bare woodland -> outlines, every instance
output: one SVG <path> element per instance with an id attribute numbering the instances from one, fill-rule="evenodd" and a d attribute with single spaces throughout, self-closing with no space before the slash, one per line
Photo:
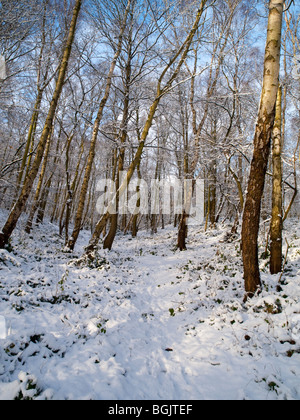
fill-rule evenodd
<path id="1" fill-rule="evenodd" d="M 188 247 L 187 208 L 167 214 L 125 214 L 106 212 L 100 215 L 96 208 L 99 195 L 98 180 L 113 180 L 116 184 L 116 200 L 132 184 L 131 192 L 138 193 L 140 187 L 136 180 L 161 180 L 173 177 L 182 180 L 204 179 L 204 224 L 200 227 L 208 232 L 223 222 L 229 222 L 232 228 L 228 233 L 228 241 L 240 240 L 243 259 L 246 297 L 254 295 L 261 287 L 257 235 L 264 229 L 271 274 L 280 273 L 283 267 L 283 223 L 290 217 L 299 217 L 300 204 L 298 200 L 300 128 L 299 78 L 295 58 L 299 52 L 299 6 L 296 1 L 276 0 L 251 2 L 242 0 L 0 0 L 0 50 L 2 70 L 0 74 L 0 206 L 7 214 L 7 220 L 0 233 L 0 248 L 9 248 L 11 238 L 20 220 L 25 220 L 25 228 L 28 235 L 47 218 L 58 226 L 65 241 L 65 251 L 73 252 L 82 229 L 89 229 L 92 235 L 84 257 L 92 259 L 101 248 L 112 249 L 117 232 L 136 237 L 140 229 L 148 229 L 155 235 L 158 228 L 171 224 L 178 228 L 178 248 L 183 251 Z"/>

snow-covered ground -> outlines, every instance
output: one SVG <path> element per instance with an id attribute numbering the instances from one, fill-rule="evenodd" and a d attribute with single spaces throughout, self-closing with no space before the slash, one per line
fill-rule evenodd
<path id="1" fill-rule="evenodd" d="M 188 252 L 175 251 L 176 229 L 169 228 L 152 237 L 149 233 L 140 232 L 137 240 L 120 234 L 111 253 L 101 251 L 95 267 L 74 264 L 75 257 L 62 253 L 63 243 L 54 226 L 46 223 L 29 238 L 21 230 L 14 235 L 11 253 L 0 251 L 0 399 L 28 398 L 41 399 L 191 400 L 214 399 L 300 399 L 300 223 L 296 220 L 285 233 L 291 246 L 283 279 L 285 284 L 277 291 L 278 276 L 270 276 L 265 268 L 267 260 L 262 260 L 263 294 L 243 305 L 244 292 L 239 242 L 227 242 L 226 237 L 229 227 L 223 227 L 205 234 L 202 229 L 190 230 Z M 76 253 L 78 258 L 90 235 L 86 231 L 81 237 Z"/>

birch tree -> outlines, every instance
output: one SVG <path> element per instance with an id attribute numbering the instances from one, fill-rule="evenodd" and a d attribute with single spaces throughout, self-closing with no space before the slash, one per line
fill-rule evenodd
<path id="1" fill-rule="evenodd" d="M 44 127 L 37 149 L 35 159 L 32 165 L 30 172 L 25 180 L 22 190 L 0 234 L 0 248 L 4 248 L 8 244 L 9 240 L 26 205 L 28 199 L 33 187 L 34 182 L 37 176 L 43 157 L 48 138 L 51 131 L 56 110 L 63 87 L 73 44 L 78 19 L 82 4 L 82 0 L 76 0 L 76 1 L 73 11 L 73 15 L 69 30 L 68 36 L 59 69 L 56 85 Z"/>
<path id="2" fill-rule="evenodd" d="M 156 88 L 156 94 L 148 113 L 144 127 L 141 133 L 139 145 L 132 162 L 128 169 L 125 177 L 117 192 L 117 196 L 121 196 L 126 190 L 140 161 L 156 112 L 161 100 L 170 90 L 180 71 L 186 60 L 203 15 L 209 2 L 208 0 L 201 0 L 196 16 L 190 31 L 182 44 L 178 48 L 162 71 L 158 80 Z M 109 208 L 107 213 L 100 219 L 96 226 L 88 247 L 87 246 L 86 253 L 89 258 L 93 259 L 93 253 L 98 245 L 101 233 L 109 217 L 110 213 Z M 112 200 L 115 201 L 116 197 Z"/>
<path id="3" fill-rule="evenodd" d="M 211 55 L 211 60 L 208 72 L 208 79 L 206 91 L 204 97 L 204 106 L 201 115 L 195 104 L 195 81 L 198 71 L 197 65 L 201 38 L 198 45 L 194 50 L 194 70 L 187 70 L 191 76 L 190 104 L 192 115 L 193 143 L 191 148 L 192 152 L 186 153 L 184 160 L 185 160 L 184 170 L 186 178 L 195 179 L 200 156 L 201 138 L 209 117 L 213 112 L 212 106 L 213 98 L 216 93 L 218 85 L 220 81 L 221 72 L 228 42 L 232 23 L 241 1 L 237 0 L 233 1 L 225 1 L 221 12 L 218 10 L 214 10 L 212 26 L 210 27 L 212 48 Z M 208 216 L 213 227 L 216 221 L 217 179 L 217 167 L 216 150 L 217 146 L 216 129 L 213 129 L 211 138 L 207 145 L 207 149 L 209 154 L 208 173 L 209 192 L 208 197 Z M 180 219 L 177 245 L 180 250 L 186 250 L 187 225 L 191 204 L 192 191 L 191 191 Z M 208 68 L 204 68 L 200 73 L 204 72 Z"/>
<path id="4" fill-rule="evenodd" d="M 254 149 L 248 185 L 248 190 L 246 198 L 243 218 L 242 235 L 242 247 L 246 296 L 251 297 L 262 287 L 259 268 L 258 247 L 258 238 L 260 222 L 261 202 L 264 190 L 265 180 L 270 152 L 271 138 L 274 125 L 276 104 L 279 85 L 280 59 L 284 0 L 270 0 L 266 49 L 265 53 L 263 85 L 260 105 L 254 140 Z"/>
<path id="5" fill-rule="evenodd" d="M 271 256 L 270 259 L 270 270 L 271 274 L 278 274 L 282 269 L 282 240 L 283 218 L 283 201 L 282 178 L 282 87 L 280 87 L 278 92 L 275 121 L 273 132 L 272 163 L 273 168 L 272 209 L 272 215 L 270 235 L 271 242 L 270 247 Z"/>
<path id="6" fill-rule="evenodd" d="M 68 243 L 69 250 L 74 250 L 82 225 L 85 202 L 89 184 L 93 163 L 94 163 L 96 146 L 100 125 L 102 120 L 105 107 L 109 98 L 112 84 L 112 80 L 118 59 L 121 53 L 122 49 L 123 38 L 126 28 L 128 16 L 134 0 L 128 0 L 121 26 L 115 53 L 108 73 L 104 95 L 100 103 L 96 119 L 95 119 L 92 136 L 89 153 L 88 160 L 86 167 L 83 181 L 80 194 L 78 206 L 75 219 L 75 223 L 72 235 Z"/>

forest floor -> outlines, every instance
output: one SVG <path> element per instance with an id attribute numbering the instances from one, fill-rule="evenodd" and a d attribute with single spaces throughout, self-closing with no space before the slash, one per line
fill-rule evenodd
<path id="1" fill-rule="evenodd" d="M 153 236 L 146 232 L 140 232 L 138 238 L 133 240 L 130 236 L 118 235 L 112 253 L 100 251 L 100 256 L 93 266 L 75 264 L 89 238 L 89 232 L 83 232 L 74 255 L 63 253 L 63 241 L 54 225 L 45 223 L 29 237 L 23 233 L 22 224 L 13 238 L 11 252 L 0 250 L 0 399 L 45 399 L 156 400 L 251 399 L 255 400 L 300 399 L 300 231 L 299 220 L 289 224 L 284 234 L 289 241 L 290 247 L 281 290 L 277 290 L 279 276 L 268 275 L 267 260 L 261 260 L 262 277 L 264 288 L 262 294 L 243 305 L 244 294 L 239 241 L 228 242 L 226 236 L 230 228 L 225 225 L 204 234 L 203 229 L 190 229 L 187 252 L 176 251 L 176 229 L 168 228 Z"/>

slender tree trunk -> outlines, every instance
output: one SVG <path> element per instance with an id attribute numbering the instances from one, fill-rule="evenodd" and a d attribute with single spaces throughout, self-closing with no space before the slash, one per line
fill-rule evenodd
<path id="1" fill-rule="evenodd" d="M 197 113 L 194 102 L 195 94 L 195 79 L 197 72 L 197 68 L 198 58 L 197 49 L 194 49 L 195 57 L 194 68 L 191 80 L 190 105 L 192 113 L 192 121 L 194 141 L 194 155 L 192 161 L 191 166 L 186 173 L 191 180 L 195 177 L 195 173 L 199 159 L 200 149 L 200 140 L 202 131 L 209 114 L 210 99 L 214 94 L 217 84 L 223 60 L 223 54 L 227 45 L 227 41 L 224 42 L 220 50 L 219 55 L 218 63 L 215 70 L 215 74 L 213 74 L 214 64 L 219 43 L 222 39 L 220 38 L 215 44 L 210 69 L 208 85 L 206 95 L 206 99 L 207 99 L 202 118 L 198 126 L 197 123 Z M 188 234 L 188 228 L 187 223 L 189 215 L 189 210 L 184 209 L 180 217 L 180 220 L 178 234 L 178 240 L 177 244 L 179 249 L 186 250 L 186 241 Z M 230 26 L 230 21 L 232 20 L 233 14 L 231 16 L 224 30 Z M 226 36 L 224 37 L 224 32 L 222 32 L 222 37 L 223 37 L 227 40 Z M 190 208 L 191 203 L 187 203 L 187 207 Z M 190 164 L 184 164 L 188 167 Z"/>
<path id="2" fill-rule="evenodd" d="M 41 171 L 39 178 L 37 187 L 34 199 L 26 225 L 25 232 L 28 234 L 30 234 L 32 227 L 34 217 L 39 205 L 40 196 L 47 165 L 49 152 L 50 150 L 52 132 L 50 132 L 48 138 L 45 151 L 44 158 Z"/>
<path id="3" fill-rule="evenodd" d="M 217 201 L 217 160 L 213 159 L 211 163 L 209 176 L 210 180 L 210 211 L 209 216 L 211 228 L 215 228 L 216 222 Z M 215 151 L 212 152 L 215 153 Z"/>
<path id="4" fill-rule="evenodd" d="M 76 29 L 77 22 L 82 3 L 82 0 L 77 0 L 73 11 L 73 15 L 65 48 L 62 60 L 60 65 L 58 77 L 46 121 L 37 149 L 36 156 L 31 169 L 24 183 L 21 193 L 9 215 L 8 219 L 0 234 L 0 248 L 4 248 L 8 244 L 9 240 L 26 205 L 29 196 L 32 190 L 34 182 L 37 176 L 44 153 L 48 137 L 51 131 L 56 110 L 64 83 Z"/>
<path id="5" fill-rule="evenodd" d="M 67 197 L 65 206 L 66 206 L 65 228 L 65 245 L 69 244 L 68 243 L 69 237 L 69 225 L 70 221 L 72 204 L 73 200 L 73 190 L 71 186 L 70 177 L 69 163 L 70 159 L 69 155 L 70 149 L 71 144 L 73 139 L 73 135 L 71 135 L 68 140 L 67 144 L 66 155 L 66 173 L 67 193 Z"/>
<path id="6" fill-rule="evenodd" d="M 31 158 L 30 152 L 32 152 L 36 130 L 36 127 L 39 113 L 42 100 L 43 92 L 42 90 L 39 90 L 34 109 L 27 137 L 27 140 L 19 173 L 18 178 L 17 185 L 17 189 L 16 193 L 18 194 L 22 183 L 24 172 L 27 166 L 26 174 L 28 174 L 30 168 Z M 26 180 L 26 175 L 25 178 Z"/>
<path id="7" fill-rule="evenodd" d="M 179 89 L 179 97 L 181 108 L 181 112 L 182 134 L 184 147 L 183 166 L 183 173 L 184 181 L 193 177 L 194 173 L 194 167 L 190 168 L 189 160 L 190 146 L 189 142 L 188 121 L 188 115 L 187 110 L 184 110 L 182 100 L 182 95 Z M 180 219 L 178 231 L 177 246 L 180 251 L 187 250 L 186 241 L 188 234 L 188 225 L 187 225 L 189 214 L 190 208 L 185 208 L 186 204 L 189 206 L 189 203 L 185 203 Z M 194 78 L 192 78 L 191 85 L 191 96 L 194 97 L 195 90 L 194 89 Z M 193 114 L 193 123 L 194 131 L 195 133 L 196 121 L 196 114 Z M 198 144 L 199 137 L 196 133 L 195 144 Z M 195 112 L 194 104 L 191 98 L 191 102 L 192 110 Z M 195 158 L 194 159 L 195 168 L 199 159 Z M 197 54 L 195 54 L 195 66 L 197 59 Z M 196 150 L 195 149 L 195 157 L 199 151 Z"/>
<path id="8" fill-rule="evenodd" d="M 27 140 L 19 174 L 17 183 L 16 198 L 17 199 L 22 183 L 24 172 L 26 168 L 25 179 L 27 178 L 30 169 L 31 163 L 37 124 L 39 116 L 43 95 L 44 91 L 48 84 L 47 80 L 49 71 L 49 66 L 46 67 L 46 71 L 42 82 L 41 77 L 42 64 L 46 42 L 46 23 L 47 5 L 47 1 L 44 4 L 44 11 L 42 27 L 42 43 L 39 58 L 38 64 L 37 81 L 37 96 L 31 120 L 30 126 L 28 131 Z"/>
<path id="9" fill-rule="evenodd" d="M 208 189 L 208 195 L 207 204 L 206 215 L 205 228 L 205 232 L 206 232 L 208 228 L 208 224 L 210 215 L 211 195 L 211 186 L 209 186 Z"/>
<path id="10" fill-rule="evenodd" d="M 212 153 L 211 160 L 209 167 L 209 172 L 210 194 L 210 213 L 209 215 L 211 228 L 215 228 L 216 223 L 217 201 L 217 169 L 218 165 L 216 156 L 217 152 L 217 122 L 215 118 L 212 122 L 211 149 L 210 153 Z M 230 134 L 230 129 L 228 131 Z"/>
<path id="11" fill-rule="evenodd" d="M 49 195 L 52 182 L 52 179 L 53 175 L 51 175 L 46 184 L 41 195 L 40 204 L 39 202 L 39 207 L 36 220 L 36 224 L 38 225 L 42 223 L 43 223 L 46 208 Z"/>
<path id="12" fill-rule="evenodd" d="M 293 190 L 293 195 L 291 200 L 285 212 L 283 219 L 283 223 L 286 221 L 294 203 L 296 198 L 297 198 L 298 192 L 297 173 L 297 154 L 300 144 L 300 131 L 299 129 L 298 140 L 294 153 L 293 162 L 293 172 L 294 182 L 294 186 L 289 185 Z M 299 163 L 300 161 L 300 153 L 299 155 Z"/>
<path id="13" fill-rule="evenodd" d="M 116 200 L 116 205 L 117 211 L 116 213 L 111 215 L 110 218 L 110 229 L 104 240 L 103 247 L 105 249 L 111 250 L 117 232 L 118 224 L 118 219 L 119 215 L 118 213 L 119 207 L 118 209 L 119 205 L 118 194 Z M 122 146 L 118 160 L 118 170 L 116 174 L 116 189 L 118 192 L 119 186 L 119 179 L 121 171 L 123 171 L 124 159 L 125 154 L 125 150 Z M 122 138 L 121 142 L 125 141 L 123 135 Z M 126 135 L 124 135 L 126 138 L 127 134 L 127 129 L 126 131 Z"/>
<path id="14" fill-rule="evenodd" d="M 150 129 L 152 125 L 157 109 L 162 97 L 169 91 L 177 77 L 186 59 L 195 35 L 199 26 L 200 21 L 205 9 L 208 0 L 202 0 L 194 23 L 185 41 L 174 56 L 166 66 L 161 75 L 158 81 L 156 97 L 151 106 L 148 115 L 140 140 L 139 146 L 132 162 L 128 170 L 124 180 L 117 193 L 119 197 L 125 192 L 134 173 L 136 168 L 140 161 Z M 86 249 L 87 255 L 90 255 L 97 247 L 101 233 L 103 229 L 103 224 L 109 219 L 109 211 L 101 219 L 96 226 L 95 230 L 90 241 L 89 245 Z M 163 80 L 172 67 L 175 65 L 178 58 L 179 62 L 166 83 L 164 87 L 162 87 Z"/>
<path id="15" fill-rule="evenodd" d="M 66 183 L 67 185 L 65 197 L 61 210 L 59 220 L 60 232 L 61 236 L 65 227 L 67 233 L 65 236 L 66 240 L 65 245 L 67 245 L 69 239 L 68 234 L 69 230 L 69 226 L 72 210 L 74 198 L 75 197 L 79 182 L 78 179 L 80 179 L 82 172 L 80 169 L 82 159 L 84 152 L 84 136 L 81 141 L 79 157 L 78 158 L 74 177 L 72 182 L 70 185 L 70 179 L 68 171 L 69 162 L 69 158 L 68 154 L 69 154 L 68 146 L 66 152 Z M 84 161 L 82 170 L 84 168 L 85 163 Z M 63 220 L 65 215 L 65 221 Z M 66 209 L 66 216 L 65 214 Z"/>
<path id="16" fill-rule="evenodd" d="M 282 130 L 281 132 L 282 124 L 282 89 L 280 86 L 278 93 L 275 122 L 273 133 L 273 148 L 272 152 L 273 170 L 273 180 L 272 203 L 272 215 L 270 236 L 271 240 L 270 248 L 271 248 L 270 270 L 271 274 L 277 274 L 282 271 L 282 240 L 283 218 L 282 172 L 282 159 L 281 155 L 282 147 Z"/>
<path id="17" fill-rule="evenodd" d="M 136 213 L 133 217 L 132 222 L 132 237 L 135 238 L 137 237 L 138 231 L 138 219 L 139 215 L 137 214 Z M 138 140 L 139 142 L 141 138 L 141 134 L 139 128 L 139 113 L 137 109 L 136 114 L 136 131 Z M 141 158 L 140 160 L 137 164 L 137 174 L 139 179 L 142 179 L 140 164 L 141 164 Z M 137 208 L 140 208 L 141 204 L 141 201 L 140 196 L 137 201 Z M 137 193 L 141 192 L 140 191 L 140 187 L 138 185 L 137 189 Z"/>
<path id="18" fill-rule="evenodd" d="M 252 297 L 261 287 L 258 253 L 258 238 L 260 221 L 261 205 L 270 150 L 271 137 L 274 124 L 276 104 L 279 82 L 280 59 L 282 24 L 284 0 L 270 0 L 267 40 L 265 58 L 263 87 L 259 112 L 254 141 L 254 150 L 250 174 L 243 218 L 242 237 L 242 246 L 246 297 Z"/>
<path id="19" fill-rule="evenodd" d="M 96 145 L 101 121 L 102 121 L 104 109 L 109 98 L 112 84 L 112 80 L 117 62 L 122 50 L 123 37 L 125 32 L 127 20 L 131 5 L 132 0 L 128 0 L 128 1 L 118 41 L 117 47 L 107 78 L 105 92 L 100 104 L 97 116 L 94 125 L 90 148 L 88 159 L 80 194 L 73 233 L 68 243 L 68 247 L 73 251 L 82 227 L 82 222 L 84 211 L 87 192 L 94 160 L 95 159 Z"/>
<path id="20" fill-rule="evenodd" d="M 243 183 L 243 177 L 241 171 L 242 166 L 242 162 L 240 158 L 239 159 L 239 175 L 237 175 L 231 167 L 230 160 L 232 159 L 230 158 L 228 162 L 228 169 L 229 171 L 232 175 L 236 183 L 238 189 L 239 199 L 239 210 L 238 208 L 239 215 L 242 210 L 243 210 L 244 206 L 244 202 Z"/>
<path id="21" fill-rule="evenodd" d="M 59 179 L 58 184 L 56 187 L 56 191 L 54 197 L 54 204 L 52 209 L 50 221 L 53 223 L 59 219 L 58 216 L 58 209 L 59 197 L 63 194 L 63 190 L 62 181 L 60 180 L 61 176 L 60 172 L 59 174 Z M 60 235 L 62 234 L 60 230 Z"/>
<path id="22" fill-rule="evenodd" d="M 119 155 L 119 159 L 118 170 L 116 178 L 116 188 L 118 192 L 119 186 L 119 181 L 120 175 L 124 168 L 125 150 L 125 145 L 128 135 L 129 110 L 130 100 L 130 90 L 132 71 L 132 67 L 131 63 L 132 59 L 132 28 L 133 14 L 131 14 L 130 19 L 130 27 L 128 39 L 128 50 L 127 52 L 128 56 L 125 69 L 125 78 L 123 86 L 124 90 L 124 103 L 122 120 L 121 125 L 121 135 L 120 133 L 121 146 Z M 113 243 L 117 232 L 118 226 L 119 210 L 118 206 L 119 200 L 118 194 L 116 200 L 117 213 L 111 215 L 111 222 L 110 229 L 106 237 L 105 236 L 103 247 L 110 250 L 112 249 Z"/>
<path id="23" fill-rule="evenodd" d="M 158 132 L 157 158 L 156 163 L 155 175 L 154 179 L 160 182 L 161 178 L 161 168 L 162 164 L 161 160 L 160 139 L 160 135 Z M 151 214 L 151 233 L 152 235 L 157 234 L 158 224 L 159 214 Z M 154 201 L 156 204 L 158 212 L 159 213 L 160 209 L 160 199 L 159 188 L 157 191 L 155 188 L 155 194 Z"/>
<path id="24" fill-rule="evenodd" d="M 187 217 L 188 217 L 185 210 L 181 216 L 180 225 L 179 223 L 178 237 L 177 246 L 180 251 L 184 251 L 187 249 L 186 244 L 187 233 L 188 229 L 187 222 Z"/>
<path id="25" fill-rule="evenodd" d="M 134 214 L 132 220 L 132 237 L 135 238 L 137 237 L 138 229 L 138 219 L 139 215 L 138 214 Z M 140 162 L 139 162 L 137 166 L 137 170 L 138 178 L 141 179 Z M 141 204 L 141 202 L 140 195 L 137 201 L 137 208 L 140 208 Z M 141 192 L 140 191 L 140 187 L 138 185 L 137 189 L 137 193 Z"/>
<path id="26" fill-rule="evenodd" d="M 58 160 L 61 135 L 61 129 L 57 140 L 55 155 L 53 163 L 54 170 L 53 170 L 48 179 L 41 194 L 41 197 L 38 204 L 38 212 L 36 220 L 36 225 L 43 223 L 45 212 L 46 207 L 47 205 L 50 192 L 53 179 L 55 170 Z"/>

